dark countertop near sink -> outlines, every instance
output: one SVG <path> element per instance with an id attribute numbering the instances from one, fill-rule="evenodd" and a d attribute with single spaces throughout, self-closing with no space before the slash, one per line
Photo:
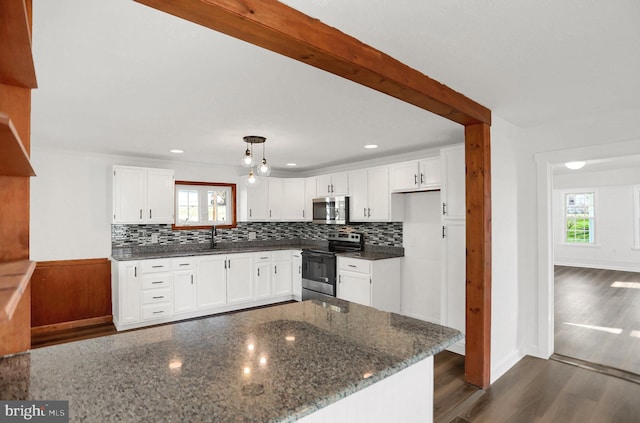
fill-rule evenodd
<path id="1" fill-rule="evenodd" d="M 244 253 L 283 250 L 300 250 L 306 248 L 326 247 L 327 243 L 322 241 L 290 240 L 282 240 L 278 241 L 254 241 L 217 243 L 214 249 L 208 244 L 200 244 L 156 245 L 129 247 L 112 247 L 112 259 L 118 261 L 125 261 L 164 258 L 207 255 Z M 355 253 L 341 253 L 337 255 L 370 260 L 378 260 L 404 256 L 404 249 L 400 247 L 388 247 L 365 245 L 365 250 Z"/>
<path id="2" fill-rule="evenodd" d="M 69 400 L 69 421 L 132 422 L 136 421 L 269 422 L 292 422 L 380 381 L 445 349 L 462 338 L 462 334 L 454 329 L 344 301 L 334 299 L 329 302 L 307 301 L 194 320 L 37 349 L 25 354 L 0 358 L 0 397 L 4 400 Z"/>

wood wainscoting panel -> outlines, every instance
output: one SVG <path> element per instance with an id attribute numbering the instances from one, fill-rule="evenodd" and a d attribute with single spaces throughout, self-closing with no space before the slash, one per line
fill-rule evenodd
<path id="1" fill-rule="evenodd" d="M 11 319 L 0 322 L 0 357 L 7 355 L 28 351 L 31 347 L 30 320 L 31 292 L 31 285 L 29 282 L 23 292 L 19 302 L 15 310 Z"/>
<path id="2" fill-rule="evenodd" d="M 92 325 L 111 321 L 111 267 L 109 259 L 91 259 L 38 262 L 32 278 L 32 302 L 31 321 L 32 333 L 38 333 L 66 328 Z"/>

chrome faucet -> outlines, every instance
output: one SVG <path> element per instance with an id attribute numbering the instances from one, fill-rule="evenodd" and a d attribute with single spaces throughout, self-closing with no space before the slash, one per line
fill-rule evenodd
<path id="1" fill-rule="evenodd" d="M 212 225 L 211 234 L 211 247 L 212 249 L 215 248 L 215 237 L 217 233 L 217 231 L 215 225 Z"/>

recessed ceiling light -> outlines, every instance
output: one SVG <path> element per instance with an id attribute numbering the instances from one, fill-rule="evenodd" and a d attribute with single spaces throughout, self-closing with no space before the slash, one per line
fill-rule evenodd
<path id="1" fill-rule="evenodd" d="M 174 149 L 170 150 L 170 152 L 176 154 L 180 154 L 184 153 L 184 151 L 179 149 Z"/>
<path id="2" fill-rule="evenodd" d="M 297 164 L 295 163 L 286 163 L 286 166 L 293 167 L 297 166 Z"/>
<path id="3" fill-rule="evenodd" d="M 583 166 L 584 168 L 585 162 L 583 161 L 575 161 L 571 162 L 568 162 L 563 165 L 569 169 L 574 170 L 581 169 Z"/>
<path id="4" fill-rule="evenodd" d="M 368 144 L 370 145 L 365 145 L 364 148 L 367 149 L 374 149 L 378 148 L 378 145 L 372 144 Z"/>

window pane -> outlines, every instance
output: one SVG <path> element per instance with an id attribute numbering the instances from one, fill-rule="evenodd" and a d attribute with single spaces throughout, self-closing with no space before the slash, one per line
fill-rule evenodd
<path id="1" fill-rule="evenodd" d="M 229 190 L 223 189 L 222 190 L 208 191 L 207 195 L 208 213 L 208 221 L 211 222 L 223 223 L 227 222 L 227 211 L 228 201 L 227 201 Z"/>
<path id="2" fill-rule="evenodd" d="M 195 222 L 199 221 L 198 204 L 198 190 L 178 190 L 178 221 L 187 223 L 188 222 Z"/>
<path id="3" fill-rule="evenodd" d="M 575 243 L 594 243 L 594 193 L 573 193 L 571 194 L 566 194 L 566 201 L 565 206 L 566 212 L 565 223 L 566 221 L 565 236 L 566 242 Z"/>

